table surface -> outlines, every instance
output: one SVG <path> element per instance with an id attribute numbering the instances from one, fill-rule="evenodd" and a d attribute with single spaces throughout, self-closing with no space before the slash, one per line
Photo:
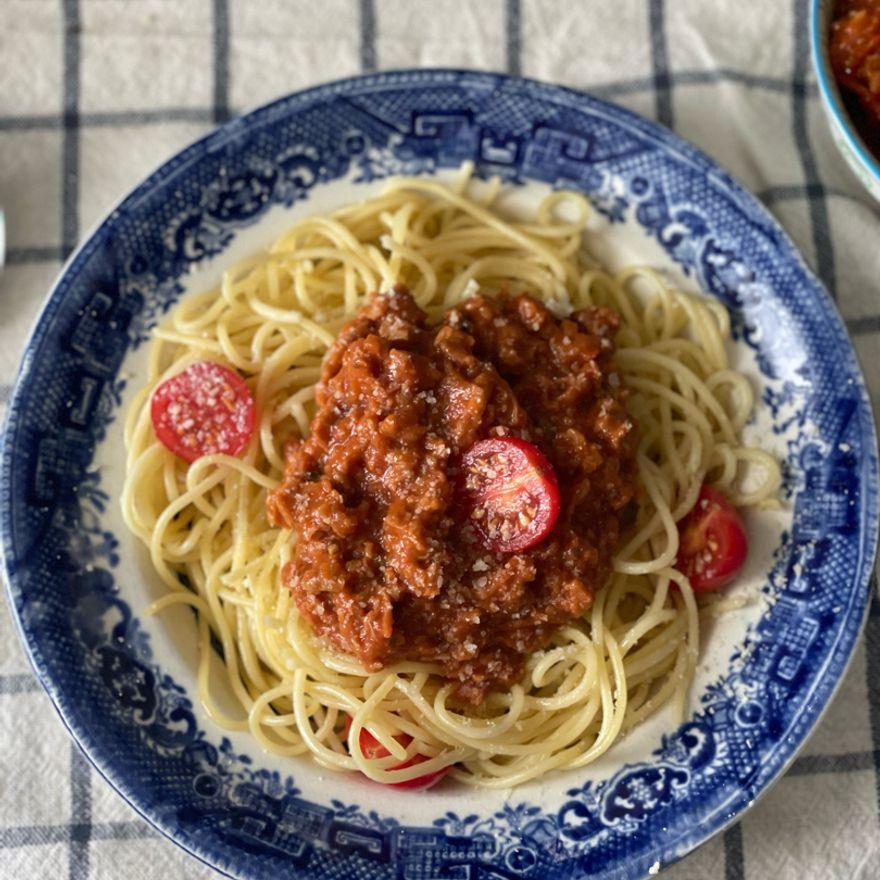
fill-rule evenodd
<path id="1" fill-rule="evenodd" d="M 564 0 L 97 0 L 0 0 L 0 205 L 7 219 L 7 267 L 0 272 L 0 409 L 8 397 L 26 335 L 63 260 L 96 220 L 151 169 L 215 124 L 273 97 L 330 79 L 369 70 L 419 66 L 450 66 L 504 70 L 584 89 L 657 120 L 697 144 L 756 193 L 779 219 L 836 298 L 861 358 L 874 399 L 880 394 L 880 208 L 861 188 L 837 153 L 824 120 L 809 59 L 806 3 L 799 0 L 617 0 L 613 3 Z M 875 599 L 865 636 L 841 689 L 805 750 L 786 775 L 742 821 L 663 874 L 673 880 L 720 878 L 724 880 L 873 880 L 880 877 L 880 604 Z M 33 679 L 4 604 L 0 605 L 0 876 L 6 878 L 219 878 L 153 831 L 102 780 L 67 737 L 48 700 Z"/>

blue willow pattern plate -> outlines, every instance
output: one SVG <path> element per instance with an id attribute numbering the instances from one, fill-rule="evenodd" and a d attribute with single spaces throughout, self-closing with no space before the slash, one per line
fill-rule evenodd
<path id="1" fill-rule="evenodd" d="M 877 528 L 877 458 L 872 413 L 853 351 L 829 298 L 765 210 L 707 158 L 663 129 L 615 106 L 562 88 L 494 75 L 449 71 L 418 71 L 376 75 L 334 83 L 280 100 L 224 126 L 174 157 L 120 204 L 67 264 L 30 339 L 8 415 L 0 479 L 2 546 L 11 600 L 34 667 L 70 730 L 112 785 L 164 833 L 205 862 L 238 877 L 299 876 L 330 880 L 502 878 L 636 878 L 686 853 L 737 816 L 786 766 L 817 720 L 843 673 L 864 620 Z M 121 447 L 121 409 L 150 330 L 184 291 L 188 276 L 230 251 L 271 214 L 317 209 L 321 192 L 348 181 L 347 202 L 390 174 L 438 174 L 470 158 L 481 175 L 499 174 L 513 185 L 567 186 L 586 192 L 609 230 L 631 228 L 645 247 L 730 308 L 738 347 L 747 352 L 763 387 L 762 407 L 783 459 L 789 520 L 758 579 L 766 602 L 727 660 L 714 667 L 689 716 L 604 772 L 574 771 L 514 792 L 478 793 L 452 786 L 413 798 L 342 775 L 330 781 L 306 760 L 273 761 L 239 735 L 224 737 L 199 710 L 188 666 L 163 648 L 161 630 L 137 617 L 146 600 L 136 583 L 147 563 L 120 526 L 113 469 L 102 464 L 101 450 Z"/>

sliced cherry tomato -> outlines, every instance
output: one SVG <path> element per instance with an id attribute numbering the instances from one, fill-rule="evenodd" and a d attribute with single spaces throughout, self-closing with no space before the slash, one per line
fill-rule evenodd
<path id="1" fill-rule="evenodd" d="M 151 401 L 151 419 L 158 439 L 171 451 L 190 463 L 205 455 L 221 453 L 233 456 L 244 450 L 254 432 L 255 410 L 253 397 L 243 379 L 235 372 L 217 363 L 204 361 L 195 363 L 160 384 L 154 391 Z"/>
<path id="2" fill-rule="evenodd" d="M 741 570 L 745 562 L 748 549 L 748 538 L 739 512 L 730 503 L 724 494 L 710 486 L 703 485 L 694 508 L 679 524 L 680 546 L 676 567 L 689 578 L 690 584 L 695 592 L 709 592 L 729 584 Z"/>
<path id="3" fill-rule="evenodd" d="M 424 790 L 434 785 L 448 773 L 450 767 L 445 767 L 441 769 L 407 781 L 388 784 L 392 787 L 411 790 Z M 369 759 L 376 759 L 389 756 L 389 752 L 366 728 L 362 728 L 359 737 L 359 745 L 364 756 Z M 391 769 L 397 770 L 411 767 L 428 760 L 426 756 L 417 754 Z M 411 737 L 405 734 L 400 734 L 394 738 L 405 748 L 411 741 Z M 353 718 L 349 716 L 346 722 L 346 738 L 349 735 Z"/>
<path id="4" fill-rule="evenodd" d="M 533 444 L 516 437 L 496 437 L 477 442 L 463 454 L 460 465 L 459 494 L 468 517 L 484 545 L 493 552 L 517 552 L 530 548 L 544 539 L 553 528 L 560 511 L 560 495 L 553 467 L 541 451 Z"/>

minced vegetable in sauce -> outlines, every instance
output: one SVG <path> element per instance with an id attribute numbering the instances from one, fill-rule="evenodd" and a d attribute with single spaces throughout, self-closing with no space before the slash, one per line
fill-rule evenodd
<path id="1" fill-rule="evenodd" d="M 560 626 L 584 614 L 610 573 L 622 526 L 634 513 L 636 429 L 623 406 L 624 393 L 613 360 L 613 338 L 619 318 L 607 308 L 588 308 L 561 320 L 529 295 L 472 296 L 434 327 L 404 288 L 374 296 L 339 335 L 324 364 L 310 436 L 289 446 L 283 483 L 268 498 L 270 519 L 297 532 L 295 555 L 282 574 L 301 613 L 332 647 L 356 656 L 372 671 L 402 659 L 437 663 L 461 700 L 478 705 L 490 691 L 509 687 L 522 677 L 526 655 L 545 645 Z M 495 437 L 517 438 L 526 455 L 498 494 L 512 528 L 535 519 L 535 480 L 555 478 L 557 507 L 533 547 L 508 553 L 475 527 L 460 476 L 470 450 L 493 450 L 493 445 L 474 445 Z M 514 508 L 520 496 L 523 518 Z"/>

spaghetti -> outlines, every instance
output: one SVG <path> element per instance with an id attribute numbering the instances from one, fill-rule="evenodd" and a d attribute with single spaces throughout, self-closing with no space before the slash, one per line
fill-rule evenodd
<path id="1" fill-rule="evenodd" d="M 391 180 L 378 197 L 298 222 L 266 251 L 227 270 L 219 287 L 183 299 L 165 326 L 156 329 L 149 354 L 148 381 L 131 405 L 125 425 L 127 472 L 121 507 L 129 528 L 148 547 L 153 565 L 170 592 L 150 606 L 153 612 L 181 604 L 196 610 L 199 635 L 198 687 L 204 707 L 215 722 L 229 730 L 249 730 L 265 749 L 283 755 L 310 754 L 322 767 L 358 771 L 379 782 L 399 783 L 449 767 L 462 782 L 489 787 L 510 787 L 555 769 L 583 767 L 607 750 L 619 736 L 671 701 L 682 715 L 699 648 L 699 609 L 687 578 L 674 567 L 679 547 L 678 522 L 692 510 L 703 483 L 713 483 L 738 507 L 772 506 L 781 476 L 774 458 L 739 439 L 754 404 L 749 381 L 729 366 L 724 344 L 730 333 L 728 313 L 718 302 L 675 290 L 649 268 L 628 268 L 612 276 L 584 251 L 588 203 L 580 194 L 559 191 L 545 197 L 528 223 L 508 219 L 494 206 L 501 186 L 497 178 L 478 186 L 466 166 L 451 186 L 420 178 Z M 630 393 L 626 404 L 639 426 L 638 468 L 643 489 L 637 515 L 616 557 L 613 574 L 583 618 L 558 630 L 549 645 L 528 657 L 524 678 L 505 692 L 492 692 L 480 707 L 464 709 L 451 698 L 452 688 L 430 664 L 403 661 L 373 673 L 316 640 L 280 579 L 296 543 L 293 533 L 269 526 L 265 498 L 283 477 L 285 442 L 307 435 L 323 356 L 341 327 L 374 291 L 403 282 L 433 321 L 478 289 L 528 292 L 560 313 L 590 305 L 606 305 L 620 314 L 616 362 Z M 150 419 L 150 396 L 157 384 L 205 358 L 232 368 L 245 378 L 256 402 L 257 431 L 241 455 L 206 454 L 189 465 L 157 441 Z M 218 705 L 211 636 L 222 646 L 222 676 L 240 711 L 231 714 Z M 367 756 L 362 747 L 363 728 L 384 748 L 385 757 Z M 401 768 L 417 754 L 422 762 Z"/>

